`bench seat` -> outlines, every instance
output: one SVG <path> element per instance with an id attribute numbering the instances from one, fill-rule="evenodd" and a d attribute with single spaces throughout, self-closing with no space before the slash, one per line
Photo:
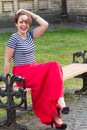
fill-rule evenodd
<path id="1" fill-rule="evenodd" d="M 63 67 L 62 66 L 63 72 L 63 80 L 66 80 L 74 77 L 87 72 L 87 64 L 82 64 L 84 63 L 80 64 L 82 63 L 74 63 L 67 65 Z"/>
<path id="2" fill-rule="evenodd" d="M 87 70 L 87 64 L 85 63 L 73 63 L 68 65 L 67 65 L 63 67 L 62 66 L 63 72 L 63 79 L 64 81 L 77 76 L 82 75 L 86 73 L 85 77 L 82 77 L 83 81 L 83 87 L 79 92 L 85 91 L 87 88 L 87 79 L 86 81 L 87 77 L 87 72 L 86 74 Z M 13 87 L 16 91 L 18 88 L 19 88 L 14 82 Z M 3 90 L 4 88 L 5 90 L 6 85 L 5 87 L 5 84 L 3 84 L 1 85 L 0 86 Z M 26 89 L 28 93 L 31 93 L 31 89 L 29 88 Z"/>
<path id="3" fill-rule="evenodd" d="M 63 80 L 66 80 L 74 77 L 87 72 L 87 64 L 82 64 L 84 63 L 80 64 L 82 63 L 74 63 L 67 65 L 63 67 L 62 66 L 63 72 Z M 15 89 L 19 89 L 18 88 L 14 82 L 14 85 L 13 85 Z M 0 87 L 4 88 L 6 86 L 4 85 L 0 85 Z M 30 91 L 30 89 L 27 89 L 27 91 Z"/>

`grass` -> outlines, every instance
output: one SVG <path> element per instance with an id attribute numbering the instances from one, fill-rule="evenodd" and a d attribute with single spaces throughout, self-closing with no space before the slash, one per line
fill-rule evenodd
<path id="1" fill-rule="evenodd" d="M 56 29 L 58 30 L 48 31 L 43 34 L 45 35 L 43 35 L 37 39 L 35 39 L 35 43 L 36 49 L 35 53 L 36 57 L 36 60 L 41 63 L 51 61 L 56 61 L 60 62 L 61 65 L 64 66 L 72 63 L 72 57 L 73 53 L 77 52 L 78 51 L 84 51 L 87 47 L 87 30 L 83 30 L 67 29 Z M 9 38 L 11 34 L 10 32 L 8 33 L 6 33 L 0 34 L 0 71 L 1 75 L 3 73 L 4 59 L 4 55 L 6 43 Z M 64 81 L 64 84 L 65 88 L 72 87 L 77 87 L 82 85 L 82 83 L 80 79 L 69 79 L 71 80 Z"/>
<path id="2" fill-rule="evenodd" d="M 36 41 L 36 57 L 38 61 L 39 59 L 39 62 L 43 62 L 52 60 L 56 60 L 60 62 L 62 66 L 63 65 L 70 64 L 72 61 L 72 54 L 77 51 L 83 50 L 87 47 L 86 43 L 87 39 L 87 31 L 75 30 L 70 30 L 72 29 L 62 30 L 64 29 L 60 30 L 50 31 L 47 32 L 38 39 Z"/>
<path id="3" fill-rule="evenodd" d="M 35 40 L 36 46 L 36 59 L 40 62 L 52 61 L 54 60 L 59 61 L 62 66 L 69 64 L 73 63 L 72 62 L 72 58 L 73 54 L 74 53 L 78 51 L 84 51 L 87 47 L 87 30 L 83 30 L 67 29 L 58 29 L 60 30 L 49 31 L 47 32 L 39 38 Z M 66 81 L 64 81 L 64 84 L 65 88 L 79 87 L 82 86 L 82 81 L 79 79 L 72 79 L 74 78 L 70 79 Z"/>
<path id="4" fill-rule="evenodd" d="M 45 35 L 43 35 L 37 39 L 35 39 L 36 51 L 35 50 L 36 60 L 41 63 L 51 61 L 56 61 L 60 62 L 61 65 L 64 66 L 72 63 L 72 57 L 73 53 L 77 52 L 78 51 L 84 51 L 87 47 L 87 30 L 83 30 L 67 29 L 56 29 L 58 30 L 48 31 L 43 34 Z M 4 56 L 6 43 L 9 38 L 11 34 L 10 32 L 8 33 L 6 33 L 0 34 L 0 74 L 4 73 L 3 72 L 4 60 Z M 70 88 L 77 88 L 82 86 L 82 82 L 81 79 L 73 78 L 65 81 L 64 82 L 64 87 L 65 89 Z M 0 116 L 2 114 L 3 115 L 5 113 L 3 110 L 3 114 L 2 113 L 2 109 L 0 112 Z"/>

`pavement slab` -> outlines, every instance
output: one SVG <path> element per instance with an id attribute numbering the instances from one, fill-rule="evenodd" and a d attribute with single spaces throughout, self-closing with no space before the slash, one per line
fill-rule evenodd
<path id="1" fill-rule="evenodd" d="M 70 110 L 69 114 L 65 115 L 61 115 L 63 116 L 63 118 L 64 123 L 66 123 L 68 127 L 67 128 L 66 130 L 87 130 L 87 94 L 83 95 L 74 95 L 72 94 L 71 98 L 65 98 L 67 106 L 71 107 L 70 108 Z M 23 114 L 21 113 L 22 116 L 19 116 L 17 119 L 17 123 L 21 124 L 27 127 L 27 130 L 56 130 L 55 126 L 54 128 L 50 128 L 52 127 L 50 125 L 46 125 L 42 124 L 39 120 L 33 113 L 33 112 L 28 111 L 27 113 Z M 15 130 L 15 129 L 9 128 L 3 129 L 5 128 L 0 128 L 0 130 Z M 21 129 L 16 129 L 18 130 L 19 130 Z"/>
<path id="2" fill-rule="evenodd" d="M 70 111 L 68 115 L 63 115 L 63 119 L 64 123 L 66 123 L 68 126 L 66 130 L 87 130 L 87 95 L 84 96 L 84 95 L 80 96 L 76 96 L 76 97 L 73 101 L 72 99 L 68 101 L 66 101 L 67 106 L 71 107 L 70 108 Z M 34 115 L 33 116 L 29 116 L 22 119 L 20 122 L 21 123 L 27 126 L 28 130 L 56 130 L 56 128 L 51 128 L 51 126 L 48 126 L 41 123 L 38 118 Z"/>

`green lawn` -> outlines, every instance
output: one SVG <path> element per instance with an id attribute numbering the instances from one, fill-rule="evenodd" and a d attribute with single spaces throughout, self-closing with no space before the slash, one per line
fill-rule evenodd
<path id="1" fill-rule="evenodd" d="M 61 65 L 64 66 L 72 63 L 72 57 L 73 53 L 74 53 L 78 51 L 82 51 L 86 50 L 87 46 L 87 30 L 81 30 L 65 29 L 57 29 L 59 30 L 48 31 L 43 35 L 37 39 L 35 39 L 36 51 L 35 50 L 36 60 L 41 63 L 51 61 L 56 61 L 60 62 Z M 9 38 L 11 34 L 12 33 L 2 33 L 4 34 L 0 34 L 0 74 L 2 74 L 3 73 L 4 59 L 5 48 L 6 42 Z M 73 88 L 75 87 L 77 88 L 82 86 L 82 82 L 81 79 L 71 78 L 73 79 L 71 79 L 64 81 L 64 87 L 65 89 L 69 88 Z M 2 113 L 2 108 L 0 112 L 2 114 L 2 116 L 5 112 Z"/>
<path id="2" fill-rule="evenodd" d="M 43 34 L 45 35 L 43 35 L 37 39 L 35 39 L 36 51 L 35 50 L 36 60 L 41 63 L 51 61 L 59 61 L 62 66 L 73 63 L 72 62 L 72 57 L 73 53 L 78 51 L 82 51 L 86 50 L 87 46 L 87 30 L 83 30 L 67 29 L 56 29 L 58 30 L 48 31 Z M 0 66 L 0 71 L 1 75 L 3 73 L 4 59 L 5 46 L 6 42 L 10 36 L 12 34 L 10 33 L 2 33 L 4 34 L 0 34 Z M 80 79 L 69 79 L 71 80 L 64 81 L 64 84 L 65 88 L 78 87 L 82 85 L 82 83 Z"/>
<path id="3" fill-rule="evenodd" d="M 35 40 L 36 46 L 36 59 L 40 62 L 52 61 L 54 60 L 59 61 L 62 66 L 69 64 L 73 63 L 72 62 L 72 58 L 73 54 L 74 53 L 78 51 L 84 51 L 87 47 L 87 30 L 81 30 L 65 29 L 61 29 L 59 30 L 49 31 L 47 32 L 38 39 Z M 64 85 L 66 89 L 67 88 L 77 87 L 77 88 L 82 86 L 82 81 L 81 79 L 77 79 L 73 78 L 71 79 L 70 79 L 66 81 L 64 81 Z"/>

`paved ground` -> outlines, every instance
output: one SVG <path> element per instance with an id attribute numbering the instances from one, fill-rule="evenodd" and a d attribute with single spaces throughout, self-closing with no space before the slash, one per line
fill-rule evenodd
<path id="1" fill-rule="evenodd" d="M 73 23 L 75 24 L 71 23 L 69 23 L 63 24 L 65 23 L 61 23 L 59 24 L 53 24 L 49 25 L 49 30 L 52 29 L 62 29 L 60 28 L 64 29 L 68 28 L 73 29 L 79 29 L 79 30 L 83 29 L 87 29 L 87 25 L 85 24 L 77 24 Z"/>
<path id="2" fill-rule="evenodd" d="M 74 90 L 69 90 L 67 94 L 68 94 L 68 98 L 64 98 L 66 99 L 66 103 L 68 107 L 69 105 L 70 109 L 70 113 L 67 115 L 63 115 L 63 120 L 68 126 L 66 130 L 87 130 L 87 92 L 86 95 L 81 95 L 77 96 L 73 94 L 74 92 Z M 28 113 L 24 114 L 20 114 L 23 116 L 19 119 L 18 117 L 17 120 L 18 123 L 23 125 L 27 127 L 27 130 L 56 130 L 54 126 L 54 128 L 52 128 L 49 126 L 47 126 L 41 123 L 37 117 L 33 114 L 31 112 L 31 115 L 29 111 Z M 6 129 L 0 128 L 0 130 L 16 130 L 12 128 L 7 129 L 6 127 Z M 25 130 L 23 129 L 16 129 L 19 130 Z"/>
<path id="3" fill-rule="evenodd" d="M 60 24 L 50 24 L 48 30 L 58 29 L 63 28 L 63 29 L 67 28 L 76 29 L 87 29 L 87 25 L 85 24 L 80 24 L 66 23 L 67 24 L 62 23 Z M 16 30 L 16 28 L 15 27 L 7 28 L 9 27 L 5 28 L 0 28 L 0 33 L 9 32 L 15 32 Z M 34 28 L 33 26 L 32 28 Z"/>
<path id="4" fill-rule="evenodd" d="M 67 130 L 87 130 L 87 95 L 82 95 L 84 96 L 80 95 L 82 96 L 75 96 L 69 100 L 66 99 L 67 106 L 71 107 L 70 108 L 70 113 L 67 115 L 63 115 L 63 121 L 68 124 Z M 52 128 L 49 126 L 44 125 L 40 123 L 38 119 L 34 116 L 27 116 L 27 117 L 21 120 L 20 122 L 25 125 L 27 126 L 28 130 L 55 130 L 55 128 Z"/>
<path id="5" fill-rule="evenodd" d="M 68 93 L 69 98 L 66 98 L 66 103 L 68 107 L 69 105 L 70 109 L 70 113 L 67 115 L 63 115 L 63 120 L 68 126 L 66 130 L 87 130 L 87 94 L 85 95 L 75 96 L 74 94 L 70 94 L 74 92 L 75 91 L 69 90 L 72 91 Z M 38 118 L 34 115 L 32 115 L 28 113 L 27 115 L 22 116 L 22 117 L 18 122 L 23 125 L 27 126 L 27 129 L 30 130 L 57 130 L 54 128 L 49 127 L 51 126 L 47 126 L 41 123 Z"/>

